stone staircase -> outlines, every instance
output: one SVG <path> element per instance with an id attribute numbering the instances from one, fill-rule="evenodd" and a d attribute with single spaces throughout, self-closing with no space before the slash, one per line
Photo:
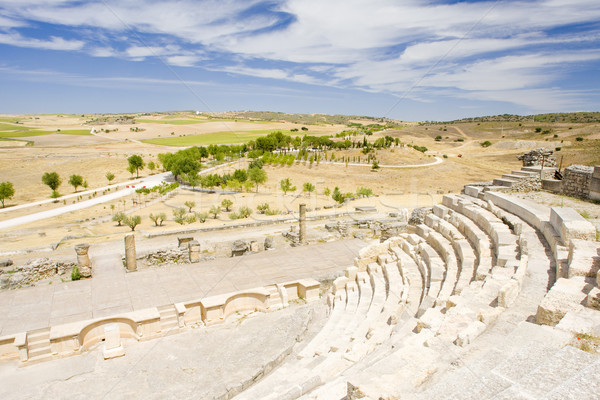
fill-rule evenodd
<path id="1" fill-rule="evenodd" d="M 542 171 L 541 166 L 528 166 L 518 170 L 513 171 L 509 174 L 503 174 L 501 177 L 493 179 L 491 183 L 465 185 L 464 192 L 470 196 L 477 197 L 480 192 L 491 191 L 509 191 L 525 181 L 532 180 L 536 182 L 540 180 L 540 176 L 543 179 L 547 179 L 552 177 L 557 169 L 558 168 L 545 166 Z"/>
<path id="2" fill-rule="evenodd" d="M 29 331 L 27 334 L 28 364 L 51 360 L 53 358 L 50 341 L 50 328 L 37 329 L 39 330 Z"/>
<path id="3" fill-rule="evenodd" d="M 176 307 L 172 304 L 161 306 L 157 308 L 160 315 L 160 323 L 161 331 L 167 334 L 173 334 L 179 331 L 178 317 Z"/>

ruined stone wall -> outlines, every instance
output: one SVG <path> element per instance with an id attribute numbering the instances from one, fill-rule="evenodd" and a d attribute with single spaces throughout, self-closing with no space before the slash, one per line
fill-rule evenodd
<path id="1" fill-rule="evenodd" d="M 592 179 L 593 167 L 578 165 L 571 165 L 564 170 L 562 188 L 563 194 L 570 196 L 588 199 L 589 198 L 590 192 L 590 186 Z"/>
<path id="2" fill-rule="evenodd" d="M 542 165 L 542 161 L 545 167 L 557 167 L 555 156 L 553 155 L 554 151 L 550 149 L 541 148 L 535 149 L 516 157 L 523 162 L 523 166 L 537 166 Z"/>

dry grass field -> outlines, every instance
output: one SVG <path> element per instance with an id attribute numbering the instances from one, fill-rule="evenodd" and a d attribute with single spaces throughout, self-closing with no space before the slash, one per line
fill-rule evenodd
<path id="1" fill-rule="evenodd" d="M 544 146 L 554 149 L 563 168 L 573 163 L 600 164 L 600 124 L 541 124 L 533 122 L 494 122 L 422 125 L 414 123 L 375 133 L 367 139 L 371 142 L 386 135 L 398 138 L 404 145 L 376 151 L 376 156 L 382 168 L 374 172 L 359 149 L 334 151 L 335 159 L 362 157 L 363 165 L 332 163 L 323 160 L 319 163 L 298 162 L 291 166 L 265 166 L 269 180 L 255 192 L 230 195 L 236 208 L 243 205 L 254 209 L 253 218 L 278 218 L 256 214 L 256 206 L 265 202 L 281 212 L 296 211 L 298 202 L 305 202 L 312 208 L 334 204 L 333 200 L 322 195 L 325 188 L 339 187 L 342 192 L 355 192 L 359 186 L 369 188 L 378 196 L 351 202 L 351 208 L 360 203 L 375 205 L 383 211 L 404 207 L 428 206 L 438 201 L 443 193 L 460 191 L 465 183 L 488 180 L 521 167 L 516 156 L 530 149 Z M 154 139 L 184 139 L 188 137 L 203 137 L 212 143 L 240 142 L 278 129 L 287 134 L 333 135 L 349 128 L 340 124 L 307 125 L 308 131 L 299 130 L 304 125 L 289 122 L 219 119 L 185 115 L 151 115 L 138 118 L 135 124 L 118 124 L 108 119 L 105 124 L 88 125 L 91 116 L 42 115 L 32 116 L 1 116 L 0 180 L 13 182 L 16 192 L 14 198 L 7 201 L 7 209 L 0 213 L 0 221 L 85 200 L 86 196 L 26 208 L 10 210 L 12 206 L 48 199 L 52 191 L 40 181 L 44 172 L 57 171 L 64 181 L 58 190 L 63 196 L 74 192 L 67 182 L 69 175 L 78 174 L 85 176 L 90 189 L 101 188 L 109 184 L 105 176 L 108 170 L 116 175 L 114 183 L 124 183 L 133 177 L 127 170 L 127 156 L 140 154 L 146 162 L 157 161 L 159 153 L 176 151 L 180 148 L 143 142 Z M 130 211 L 134 206 L 135 195 L 86 209 L 0 231 L 0 252 L 48 246 L 61 242 L 65 246 L 84 241 L 99 242 L 117 238 L 128 231 L 128 227 L 118 227 L 109 218 L 118 210 Z M 169 200 L 156 200 L 153 204 L 132 212 L 143 217 L 138 230 L 156 232 L 236 223 L 224 212 L 218 218 L 183 226 L 172 221 L 172 209 L 182 206 L 185 201 L 195 201 L 195 211 L 205 211 L 222 200 L 223 195 L 202 193 L 180 190 Z M 284 197 L 279 187 L 279 180 L 289 178 L 298 189 Z M 168 218 L 163 227 L 155 227 L 147 215 L 164 211 Z M 301 192 L 305 181 L 314 184 L 317 192 L 309 196 Z M 248 166 L 244 160 L 218 171 L 224 173 Z M 59 132 L 89 130 L 93 127 L 97 134 L 64 135 Z M 423 154 L 411 146 L 425 146 L 428 150 Z M 538 127 L 552 131 L 548 133 L 535 132 Z M 436 156 L 444 162 L 432 166 Z M 27 132 L 44 132 L 34 136 L 26 136 Z M 492 143 L 488 148 L 480 145 L 485 141 Z M 141 176 L 148 176 L 149 170 L 141 170 Z M 137 133 L 129 128 L 139 128 Z"/>

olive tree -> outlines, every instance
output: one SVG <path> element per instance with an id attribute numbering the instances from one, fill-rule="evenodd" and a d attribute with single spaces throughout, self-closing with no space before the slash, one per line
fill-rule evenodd
<path id="1" fill-rule="evenodd" d="M 59 197 L 59 195 L 57 191 L 58 187 L 61 185 L 62 181 L 58 173 L 54 172 L 46 172 L 42 177 L 42 181 L 45 185 L 49 186 L 52 191 L 52 197 L 54 198 Z"/>
<path id="2" fill-rule="evenodd" d="M 80 175 L 75 174 L 71 175 L 68 181 L 68 183 L 74 187 L 75 192 L 77 192 L 77 187 L 82 186 L 84 182 L 84 178 Z"/>
<path id="3" fill-rule="evenodd" d="M 12 183 L 7 181 L 8 182 L 1 182 L 0 185 L 0 200 L 2 204 L 2 208 L 6 207 L 5 206 L 5 200 L 8 199 L 12 199 L 15 193 L 15 190 Z"/>

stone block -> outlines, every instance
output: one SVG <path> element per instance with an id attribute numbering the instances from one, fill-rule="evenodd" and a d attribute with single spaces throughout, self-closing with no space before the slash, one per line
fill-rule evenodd
<path id="1" fill-rule="evenodd" d="M 569 246 L 568 259 L 568 266 L 567 277 L 570 278 L 576 276 L 596 277 L 600 268 L 600 243 L 592 241 L 577 239 L 572 239 Z"/>
<path id="2" fill-rule="evenodd" d="M 473 186 L 467 185 L 465 186 L 464 187 L 464 193 L 469 196 L 477 198 L 478 197 L 480 192 L 482 191 L 483 187 L 479 186 Z"/>
<path id="3" fill-rule="evenodd" d="M 5 259 L 1 259 L 0 262 L 0 267 L 7 267 L 13 265 L 13 260 L 7 258 Z"/>
<path id="4" fill-rule="evenodd" d="M 566 244 L 572 239 L 581 239 L 594 241 L 596 237 L 596 231 L 594 225 L 582 217 L 578 212 L 573 209 L 565 207 L 551 207 L 550 222 L 552 226 L 560 236 L 563 242 Z"/>
<path id="5" fill-rule="evenodd" d="M 536 317 L 537 324 L 544 324 L 554 326 L 561 320 L 568 311 L 578 311 L 583 309 L 583 305 L 592 286 L 581 277 L 576 277 L 571 279 L 559 278 L 538 306 Z"/>
<path id="6" fill-rule="evenodd" d="M 305 301 L 310 302 L 315 301 L 319 299 L 320 287 L 320 283 L 313 279 L 303 279 L 298 281 L 298 296 L 304 299 Z"/>
<path id="7" fill-rule="evenodd" d="M 542 182 L 542 189 L 545 190 L 555 193 L 561 193 L 562 191 L 562 180 L 552 179 L 543 179 Z"/>
<path id="8" fill-rule="evenodd" d="M 345 275 L 348 279 L 348 280 L 352 282 L 356 281 L 357 276 L 358 272 L 358 268 L 356 267 L 347 267 L 345 271 Z"/>
<path id="9" fill-rule="evenodd" d="M 195 240 L 191 240 L 193 241 L 188 242 L 188 252 L 189 260 L 191 263 L 195 263 L 200 261 L 200 257 L 201 247 L 199 243 Z"/>
<path id="10" fill-rule="evenodd" d="M 465 329 L 458 333 L 458 336 L 456 340 L 456 344 L 461 347 L 465 347 L 474 341 L 479 335 L 485 331 L 486 326 L 483 322 L 479 321 L 474 321 Z"/>
<path id="11" fill-rule="evenodd" d="M 248 241 L 244 240 L 237 240 L 232 243 L 231 251 L 231 255 L 232 257 L 239 256 L 246 254 L 250 249 L 250 244 Z"/>
<path id="12" fill-rule="evenodd" d="M 498 294 L 498 306 L 506 308 L 512 305 L 518 296 L 520 289 L 519 283 L 516 279 L 511 279 L 506 283 L 502 286 Z"/>
<path id="13" fill-rule="evenodd" d="M 423 329 L 428 329 L 435 333 L 438 331 L 444 320 L 444 316 L 439 309 L 435 308 L 429 308 L 422 315 L 417 322 L 416 330 L 419 332 Z"/>
<path id="14" fill-rule="evenodd" d="M 186 249 L 188 245 L 188 243 L 194 240 L 195 239 L 191 236 L 184 236 L 176 238 L 178 239 L 178 247 L 181 249 Z"/>
<path id="15" fill-rule="evenodd" d="M 120 330 L 118 324 L 115 323 L 104 326 L 104 334 L 105 340 L 103 352 L 104 359 L 108 359 L 117 357 L 125 355 L 124 349 L 120 341 Z"/>
<path id="16" fill-rule="evenodd" d="M 477 314 L 477 319 L 486 325 L 489 325 L 495 321 L 498 317 L 505 309 L 504 307 L 490 307 L 481 311 Z"/>
<path id="17" fill-rule="evenodd" d="M 556 326 L 557 328 L 565 331 L 588 334 L 596 337 L 600 337 L 600 311 L 588 308 L 584 308 L 578 311 L 568 311 Z"/>

